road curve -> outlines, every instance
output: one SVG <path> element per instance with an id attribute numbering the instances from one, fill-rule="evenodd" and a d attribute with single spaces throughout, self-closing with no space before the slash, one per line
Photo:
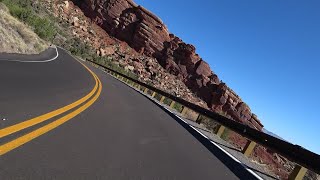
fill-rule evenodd
<path id="1" fill-rule="evenodd" d="M 151 101 L 137 92 L 99 70 L 87 65 L 100 79 L 102 86 L 102 91 L 96 102 L 81 113 L 62 125 L 1 156 L 0 157 L 0 180 L 15 179 L 64 179 L 68 180 L 93 179 L 143 179 L 147 180 L 152 179 L 197 179 L 201 180 L 210 179 L 254 179 L 254 177 L 247 173 L 242 168 L 234 167 L 232 163 L 224 161 L 202 143 L 172 117 Z M 0 118 L 5 120 L 0 121 L 0 130 L 34 117 L 41 115 L 74 102 L 88 94 L 95 86 L 95 80 L 88 70 L 64 51 L 59 48 L 59 57 L 53 61 L 42 63 L 27 63 L 0 61 Z M 28 128 L 0 139 L 0 146 L 28 133 L 57 120 L 61 116 L 57 116 L 47 122 L 38 124 L 34 127 Z"/>

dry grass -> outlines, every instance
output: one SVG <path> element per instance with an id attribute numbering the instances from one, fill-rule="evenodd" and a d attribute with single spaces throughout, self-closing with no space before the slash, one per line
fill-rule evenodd
<path id="1" fill-rule="evenodd" d="M 38 53 L 42 51 L 48 47 L 48 44 L 37 36 L 28 26 L 22 23 L 15 18 L 10 15 L 8 10 L 6 6 L 2 3 L 0 3 L 0 52 L 15 53 L 34 54 Z"/>

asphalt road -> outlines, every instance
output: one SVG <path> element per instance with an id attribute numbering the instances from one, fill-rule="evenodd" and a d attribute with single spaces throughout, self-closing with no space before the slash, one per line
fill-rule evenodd
<path id="1" fill-rule="evenodd" d="M 96 102 L 83 112 L 60 126 L 0 156 L 0 180 L 15 179 L 28 179 L 32 180 L 43 179 L 75 180 L 86 179 L 116 179 L 149 180 L 194 179 L 198 180 L 215 179 L 255 179 L 245 170 L 235 164 L 211 147 L 185 127 L 176 119 L 147 98 L 101 71 L 91 66 L 87 65 L 98 77 L 102 84 L 102 91 Z M 6 120 L 0 120 L 1 129 L 5 128 L 56 109 L 69 104 L 88 94 L 95 87 L 95 81 L 92 75 L 78 62 L 62 50 L 59 50 L 59 56 L 56 60 L 44 63 L 0 61 L 0 118 Z M 40 127 L 55 121 L 58 117 L 46 122 L 0 139 L 0 146 Z"/>

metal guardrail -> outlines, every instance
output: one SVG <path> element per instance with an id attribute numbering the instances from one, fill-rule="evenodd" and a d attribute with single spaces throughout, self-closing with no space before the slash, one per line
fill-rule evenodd
<path id="1" fill-rule="evenodd" d="M 126 75 L 92 61 L 88 61 L 98 66 L 102 67 L 135 83 L 172 100 L 173 101 L 177 102 L 183 106 L 188 108 L 202 115 L 212 119 L 221 125 L 241 135 L 251 141 L 259 144 L 273 151 L 294 162 L 316 173 L 320 174 L 320 156 L 298 145 L 295 145 L 267 134 L 235 121 L 225 117 L 219 114 L 206 109 L 187 101 L 172 95 L 168 93 L 147 84 L 132 78 Z"/>

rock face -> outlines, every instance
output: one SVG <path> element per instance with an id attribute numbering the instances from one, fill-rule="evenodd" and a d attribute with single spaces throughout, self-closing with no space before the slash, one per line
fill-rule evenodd
<path id="1" fill-rule="evenodd" d="M 146 55 L 153 56 L 158 53 L 163 49 L 163 42 L 170 40 L 169 34 L 167 29 L 164 25 L 162 21 L 150 12 L 144 8 L 135 4 L 135 3 L 129 0 L 85 0 L 84 2 L 80 1 L 73 1 L 77 4 L 83 9 L 87 16 L 94 20 L 95 22 L 103 28 L 111 35 L 117 38 L 126 42 L 137 51 Z"/>
<path id="2" fill-rule="evenodd" d="M 197 54 L 194 46 L 189 44 L 184 43 L 181 39 L 170 33 L 164 23 L 157 17 L 149 11 L 130 0 L 73 0 L 84 12 L 86 16 L 90 18 L 111 35 L 120 40 L 124 41 L 138 52 L 145 55 L 156 58 L 162 67 L 182 81 L 190 90 L 207 103 L 208 107 L 214 111 L 225 114 L 229 117 L 237 121 L 248 125 L 261 131 L 263 126 L 256 116 L 251 111 L 249 107 L 243 102 L 239 96 L 235 93 L 225 84 L 221 82 L 216 74 L 212 71 L 207 63 Z"/>
<path id="3" fill-rule="evenodd" d="M 54 1 L 48 0 L 46 1 L 40 1 L 46 7 L 51 7 L 47 5 L 53 3 L 52 11 L 54 16 L 61 20 L 58 22 L 62 24 L 65 22 L 64 26 L 67 26 L 65 32 L 70 40 L 75 38 L 88 44 L 96 51 L 96 55 L 103 57 L 100 61 L 104 61 L 107 59 L 115 65 L 117 65 L 125 70 L 130 71 L 135 74 L 136 74 L 138 79 L 144 82 L 151 84 L 156 87 L 169 93 L 205 108 L 208 108 L 205 102 L 197 97 L 190 90 L 182 81 L 171 74 L 161 66 L 155 58 L 139 53 L 133 49 L 125 42 L 112 37 L 104 30 L 94 22 L 83 14 L 83 13 L 73 2 L 67 1 Z M 67 38 L 63 38 L 56 38 L 56 42 L 68 50 Z"/>

